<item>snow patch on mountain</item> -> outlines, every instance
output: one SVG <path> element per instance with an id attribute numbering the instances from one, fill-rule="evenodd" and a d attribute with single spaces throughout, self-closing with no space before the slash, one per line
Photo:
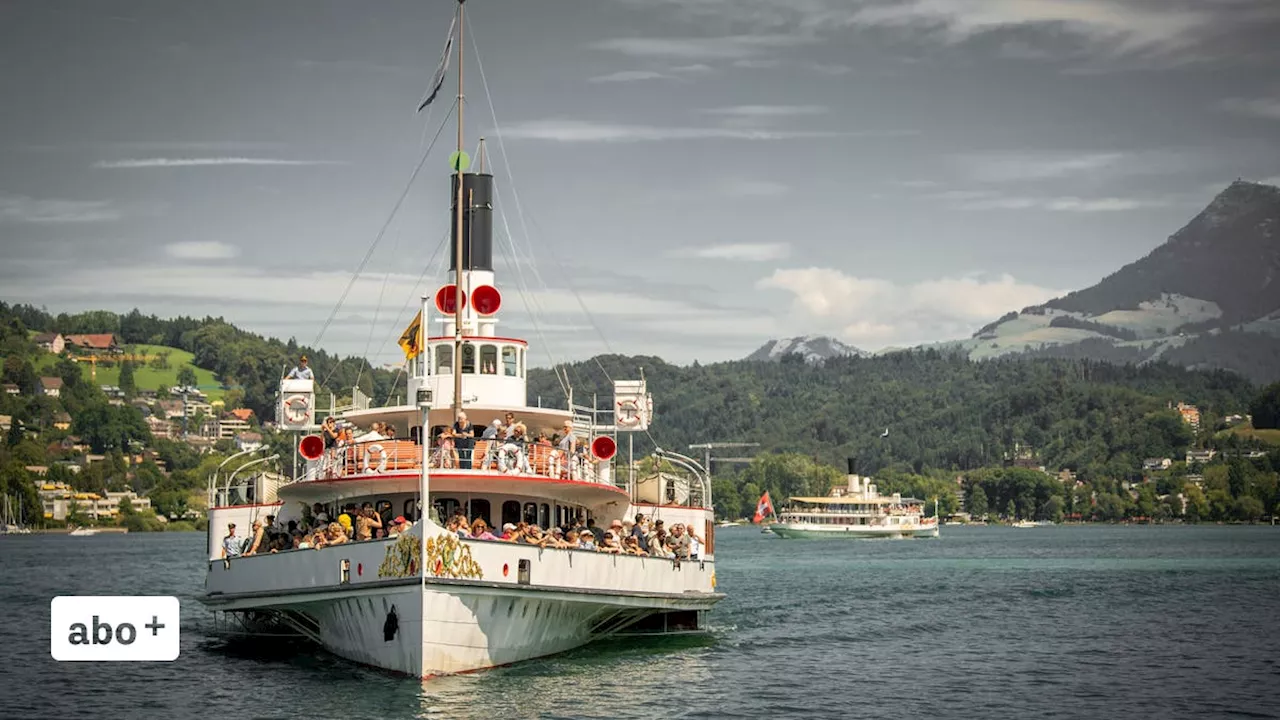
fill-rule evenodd
<path id="1" fill-rule="evenodd" d="M 771 340 L 749 355 L 745 360 L 754 361 L 777 362 L 786 355 L 799 354 L 809 363 L 820 363 L 831 357 L 848 356 L 861 356 L 866 354 L 861 350 L 831 337 L 819 335 L 807 335 L 795 337 Z"/>

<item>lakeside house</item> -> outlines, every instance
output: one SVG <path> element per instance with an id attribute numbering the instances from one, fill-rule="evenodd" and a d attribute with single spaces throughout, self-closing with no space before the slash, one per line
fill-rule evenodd
<path id="1" fill-rule="evenodd" d="M 62 378 L 58 377 L 40 377 L 40 393 L 46 396 L 53 397 L 59 397 L 63 384 Z"/>
<path id="2" fill-rule="evenodd" d="M 100 334 L 74 334 L 65 336 L 66 345 L 77 352 L 90 354 L 101 353 L 120 354 L 121 349 L 113 333 L 102 333 Z"/>
<path id="3" fill-rule="evenodd" d="M 1201 420 L 1200 412 L 1196 406 L 1186 404 L 1179 402 L 1176 408 L 1184 421 L 1195 429 L 1199 431 Z"/>
<path id="4" fill-rule="evenodd" d="M 87 517 L 97 520 L 116 517 L 119 513 L 119 505 L 122 500 L 128 499 L 135 510 L 151 509 L 150 498 L 137 496 L 133 491 L 115 492 L 108 491 L 102 494 L 87 492 L 78 492 L 65 483 L 45 483 L 37 488 L 43 507 L 45 518 L 62 521 L 66 520 L 74 508 Z"/>
<path id="5" fill-rule="evenodd" d="M 256 450 L 262 447 L 264 443 L 262 434 L 255 432 L 243 432 L 235 436 L 235 442 L 236 446 L 239 451 L 245 451 Z"/>
<path id="6" fill-rule="evenodd" d="M 1146 458 L 1143 463 L 1143 470 L 1168 470 L 1172 465 L 1172 460 L 1169 458 Z"/>
<path id="7" fill-rule="evenodd" d="M 56 354 L 60 354 L 64 352 L 66 345 L 66 340 L 64 336 L 59 333 L 39 333 L 34 336 L 33 341 L 43 350 Z"/>
<path id="8" fill-rule="evenodd" d="M 1187 450 L 1185 458 L 1185 462 L 1189 465 L 1195 462 L 1202 463 L 1208 463 L 1217 455 L 1217 451 L 1212 449 L 1205 449 L 1203 450 Z"/>
<path id="9" fill-rule="evenodd" d="M 15 396 L 21 394 L 21 389 L 16 383 L 5 383 L 0 385 L 0 389 L 2 389 L 5 394 Z"/>

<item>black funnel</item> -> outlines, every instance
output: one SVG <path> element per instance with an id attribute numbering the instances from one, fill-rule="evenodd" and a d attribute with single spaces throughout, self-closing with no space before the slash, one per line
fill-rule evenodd
<path id="1" fill-rule="evenodd" d="M 493 270 L 492 229 L 493 175 L 477 173 L 464 173 L 463 178 L 462 205 L 462 270 Z M 452 175 L 450 212 L 451 222 L 450 271 L 457 270 L 458 216 L 458 174 Z"/>
<path id="2" fill-rule="evenodd" d="M 847 459 L 847 463 L 848 473 L 846 474 L 852 475 L 856 474 L 856 465 L 857 457 L 849 457 Z"/>

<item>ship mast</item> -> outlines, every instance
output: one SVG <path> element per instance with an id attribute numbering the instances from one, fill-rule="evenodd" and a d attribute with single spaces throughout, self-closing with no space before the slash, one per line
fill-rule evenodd
<path id="1" fill-rule="evenodd" d="M 455 424 L 462 409 L 463 288 L 462 283 L 464 224 L 463 219 L 463 191 L 464 185 L 463 170 L 463 114 L 464 110 L 463 77 L 463 46 L 465 34 L 464 5 L 465 0 L 458 0 L 458 20 L 457 143 L 454 166 L 457 186 L 456 199 L 455 278 L 455 318 L 454 357 L 453 368 L 454 374 L 453 417 Z"/>

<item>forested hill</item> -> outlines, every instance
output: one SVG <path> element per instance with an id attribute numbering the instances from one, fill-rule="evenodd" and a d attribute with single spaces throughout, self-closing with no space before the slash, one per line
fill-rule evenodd
<path id="1" fill-rule="evenodd" d="M 274 400 L 281 374 L 295 364 L 299 355 L 306 354 L 318 380 L 324 389 L 340 396 L 349 396 L 358 376 L 361 390 L 382 402 L 391 390 L 394 374 L 380 369 L 373 369 L 364 358 L 342 358 L 319 349 L 299 345 L 292 339 L 284 342 L 245 331 L 219 317 L 162 319 L 136 310 L 124 315 L 102 310 L 71 314 L 53 315 L 42 309 L 22 304 L 10 305 L 0 301 L 0 323 L 7 327 L 16 322 L 26 331 L 69 334 L 113 333 L 121 345 L 145 344 L 166 346 L 192 352 L 195 366 L 212 371 L 222 383 L 243 393 L 241 403 L 265 419 L 275 418 Z"/>
<path id="2" fill-rule="evenodd" d="M 1225 371 L 1193 371 L 1169 365 L 1121 366 L 1086 360 L 1014 358 L 972 362 L 960 354 L 926 350 L 867 357 L 832 358 L 819 367 L 793 355 L 781 363 L 735 362 L 677 367 L 653 357 L 604 356 L 566 367 L 577 404 L 590 404 L 593 391 L 604 408 L 611 400 L 611 386 L 605 379 L 638 379 L 642 367 L 655 403 L 654 439 L 665 447 L 689 453 L 687 444 L 709 442 L 759 442 L 762 450 L 796 451 L 843 468 L 842 457 L 857 456 L 863 473 L 892 465 L 923 469 L 966 469 L 998 464 L 1018 446 L 1032 448 L 1041 464 L 1120 478 L 1139 472 L 1144 458 L 1176 456 L 1194 441 L 1191 430 L 1168 405 L 1183 402 L 1199 406 L 1207 425 L 1213 418 L 1246 411 L 1257 390 L 1245 378 Z M 550 404 L 564 399 L 557 380 L 550 370 L 533 370 L 529 378 L 530 399 Z"/>

